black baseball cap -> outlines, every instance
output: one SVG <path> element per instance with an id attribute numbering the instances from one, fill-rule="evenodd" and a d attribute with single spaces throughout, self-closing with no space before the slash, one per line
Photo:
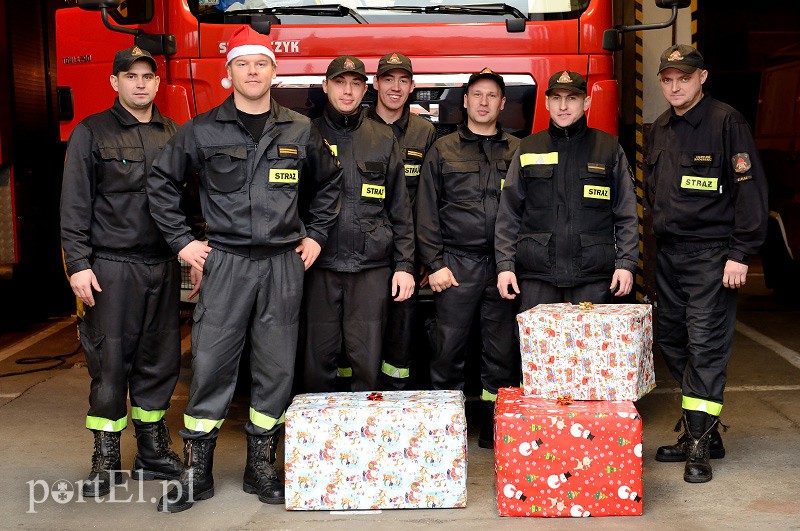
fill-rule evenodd
<path id="1" fill-rule="evenodd" d="M 660 60 L 659 73 L 664 70 L 670 68 L 675 68 L 685 73 L 692 74 L 695 70 L 704 68 L 704 60 L 700 52 L 690 45 L 679 44 L 668 47 L 661 55 Z"/>
<path id="2" fill-rule="evenodd" d="M 393 69 L 399 69 L 404 70 L 413 76 L 413 72 L 411 60 L 407 56 L 397 53 L 391 53 L 384 56 L 379 60 L 376 75 L 378 77 Z"/>
<path id="3" fill-rule="evenodd" d="M 565 70 L 560 72 L 557 72 L 550 77 L 548 83 L 548 87 L 545 93 L 547 96 L 554 90 L 561 89 L 580 94 L 587 94 L 587 87 L 585 79 L 579 74 L 575 72 Z"/>
<path id="4" fill-rule="evenodd" d="M 118 51 L 115 55 L 113 63 L 113 75 L 117 76 L 119 72 L 127 72 L 136 61 L 143 60 L 148 62 L 151 66 L 154 73 L 157 69 L 157 64 L 155 60 L 149 52 L 137 46 L 133 46 L 130 48 Z"/>
<path id="5" fill-rule="evenodd" d="M 480 71 L 472 74 L 469 78 L 466 87 L 467 92 L 470 86 L 476 82 L 482 79 L 490 79 L 496 82 L 499 86 L 504 97 L 505 94 L 505 83 L 502 77 L 498 74 L 494 72 L 489 68 L 485 67 Z"/>
<path id="6" fill-rule="evenodd" d="M 365 67 L 363 62 L 359 59 L 355 57 L 347 55 L 343 55 L 332 60 L 327 69 L 326 75 L 326 79 L 331 79 L 345 73 L 352 73 L 362 76 L 366 81 L 367 77 Z"/>

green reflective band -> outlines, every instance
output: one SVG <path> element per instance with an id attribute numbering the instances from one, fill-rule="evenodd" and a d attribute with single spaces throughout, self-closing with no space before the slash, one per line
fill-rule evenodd
<path id="1" fill-rule="evenodd" d="M 86 428 L 91 430 L 111 432 L 119 432 L 126 428 L 127 424 L 127 416 L 121 418 L 117 420 L 112 420 L 100 417 L 86 416 Z"/>
<path id="2" fill-rule="evenodd" d="M 364 183 L 362 185 L 362 197 L 367 197 L 371 198 L 384 199 L 385 197 L 385 186 L 372 185 Z"/>
<path id="3" fill-rule="evenodd" d="M 250 421 L 255 425 L 262 428 L 267 430 L 272 429 L 275 425 L 284 423 L 285 419 L 285 412 L 277 419 L 268 416 L 260 413 L 255 410 L 251 407 L 249 411 L 250 411 Z"/>
<path id="4" fill-rule="evenodd" d="M 610 200 L 610 187 L 588 185 L 584 185 L 584 197 L 587 198 L 599 199 L 606 200 Z"/>
<path id="5" fill-rule="evenodd" d="M 294 169 L 269 169 L 269 183 L 297 183 L 299 179 L 298 175 L 298 170 Z"/>
<path id="6" fill-rule="evenodd" d="M 682 396 L 682 408 L 686 410 L 698 411 L 702 411 L 714 416 L 719 416 L 723 406 L 723 404 L 692 397 Z"/>
<path id="7" fill-rule="evenodd" d="M 506 179 L 501 179 L 501 181 L 500 190 L 502 191 L 504 186 L 505 180 Z"/>
<path id="8" fill-rule="evenodd" d="M 390 364 L 383 360 L 381 368 L 381 372 L 386 375 L 393 378 L 402 378 L 400 379 L 408 378 L 410 374 L 410 368 L 399 368 L 394 366 Z"/>
<path id="9" fill-rule="evenodd" d="M 483 389 L 482 392 L 480 399 L 484 401 L 488 401 L 495 402 L 497 398 L 497 394 L 495 393 L 491 393 L 485 389 Z"/>
<path id="10" fill-rule="evenodd" d="M 352 377 L 353 372 L 351 367 L 341 367 L 337 368 L 337 375 L 340 377 L 347 378 Z"/>
<path id="11" fill-rule="evenodd" d="M 405 176 L 407 177 L 412 176 L 419 176 L 421 172 L 421 166 L 419 165 L 411 165 L 408 164 L 404 165 Z"/>
<path id="12" fill-rule="evenodd" d="M 718 178 L 703 177 L 684 175 L 681 179 L 681 188 L 687 189 L 704 190 L 716 190 L 717 188 Z"/>
<path id="13" fill-rule="evenodd" d="M 184 425 L 188 430 L 209 433 L 215 428 L 220 428 L 224 421 L 224 419 L 217 420 L 207 419 L 200 419 L 184 414 Z"/>
<path id="14" fill-rule="evenodd" d="M 521 167 L 532 165 L 545 165 L 558 164 L 558 152 L 550 152 L 548 153 L 524 153 L 520 155 L 520 161 Z"/>
<path id="15" fill-rule="evenodd" d="M 151 411 L 145 410 L 139 407 L 131 407 L 131 419 L 138 420 L 144 422 L 151 423 L 160 421 L 164 416 L 167 410 L 153 410 Z"/>

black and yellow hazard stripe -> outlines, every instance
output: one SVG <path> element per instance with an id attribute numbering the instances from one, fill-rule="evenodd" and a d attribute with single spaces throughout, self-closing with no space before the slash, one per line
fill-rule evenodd
<path id="1" fill-rule="evenodd" d="M 693 47 L 698 48 L 697 36 L 698 34 L 698 0 L 692 0 L 690 5 L 691 23 L 691 39 Z"/>
<path id="2" fill-rule="evenodd" d="M 636 145 L 634 174 L 637 199 L 637 213 L 639 221 L 638 227 L 639 235 L 639 255 L 634 285 L 634 291 L 637 302 L 645 302 L 644 256 L 644 227 L 643 223 L 644 217 L 644 137 L 643 114 L 643 41 L 642 32 L 638 30 L 635 34 L 635 65 L 636 69 L 635 82 L 635 100 L 636 104 L 635 117 L 635 129 Z M 643 9 L 641 0 L 635 0 L 634 9 L 635 25 L 643 24 Z"/>

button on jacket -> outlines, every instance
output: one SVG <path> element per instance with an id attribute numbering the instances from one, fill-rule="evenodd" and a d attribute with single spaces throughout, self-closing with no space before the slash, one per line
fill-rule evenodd
<path id="1" fill-rule="evenodd" d="M 444 249 L 474 255 L 489 255 L 493 257 L 495 223 L 500 194 L 512 156 L 520 140 L 500 130 L 494 137 L 486 138 L 473 133 L 462 123 L 455 132 L 438 139 L 427 153 L 422 170 L 416 208 L 418 253 L 423 264 L 433 273 L 444 267 L 443 256 Z"/>
<path id="2" fill-rule="evenodd" d="M 659 243 L 666 246 L 718 243 L 729 246 L 728 259 L 747 264 L 750 256 L 756 253 L 766 237 L 767 211 L 767 189 L 763 167 L 748 125 L 743 116 L 733 108 L 706 95 L 703 99 L 681 117 L 669 109 L 656 120 L 650 134 L 648 146 L 646 188 L 649 202 L 652 206 L 653 230 Z"/>
<path id="3" fill-rule="evenodd" d="M 635 191 L 626 156 L 615 137 L 599 130 L 587 127 L 586 118 L 582 117 L 568 128 L 560 128 L 551 122 L 548 129 L 523 139 L 511 165 L 501 201 L 496 230 L 496 258 L 499 271 L 512 271 L 520 278 L 537 279 L 562 287 L 571 287 L 601 280 L 610 280 L 616 268 L 635 272 L 638 256 L 638 221 Z"/>
<path id="4" fill-rule="evenodd" d="M 194 240 L 179 205 L 180 189 L 192 173 L 199 172 L 201 205 L 207 225 L 206 233 L 211 246 L 244 256 L 254 247 L 264 256 L 281 254 L 307 235 L 323 247 L 338 212 L 341 172 L 317 129 L 307 117 L 285 108 L 271 99 L 269 116 L 260 139 L 253 139 L 238 119 L 233 96 L 229 96 L 221 105 L 183 125 L 153 165 L 148 182 L 152 213 L 172 249 L 177 252 Z M 309 205 L 301 205 L 300 197 L 313 197 Z"/>
<path id="5" fill-rule="evenodd" d="M 123 107 L 117 98 L 110 109 L 88 117 L 75 127 L 69 141 L 68 157 L 65 162 L 61 203 L 61 236 L 67 270 L 69 275 L 91 267 L 91 261 L 98 252 L 114 256 L 116 260 L 144 263 L 159 263 L 172 259 L 174 255 L 165 242 L 150 214 L 146 192 L 146 178 L 150 167 L 159 152 L 179 127 L 174 121 L 164 116 L 153 105 L 151 122 L 141 123 Z"/>
<path id="6" fill-rule="evenodd" d="M 314 120 L 323 136 L 335 150 L 343 171 L 342 180 L 341 212 L 316 263 L 316 267 L 342 272 L 358 272 L 366 269 L 394 265 L 396 271 L 413 272 L 414 248 L 412 216 L 399 147 L 390 127 L 365 118 L 363 113 L 347 116 L 341 115 L 328 104 L 322 116 Z"/>

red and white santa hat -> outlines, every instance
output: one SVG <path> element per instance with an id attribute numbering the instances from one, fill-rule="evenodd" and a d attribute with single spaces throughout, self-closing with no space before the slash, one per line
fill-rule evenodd
<path id="1" fill-rule="evenodd" d="M 271 58 L 275 64 L 276 60 L 271 41 L 268 36 L 258 33 L 249 26 L 242 26 L 234 32 L 229 41 L 227 47 L 227 64 L 237 57 L 245 55 L 261 54 L 266 55 Z"/>

